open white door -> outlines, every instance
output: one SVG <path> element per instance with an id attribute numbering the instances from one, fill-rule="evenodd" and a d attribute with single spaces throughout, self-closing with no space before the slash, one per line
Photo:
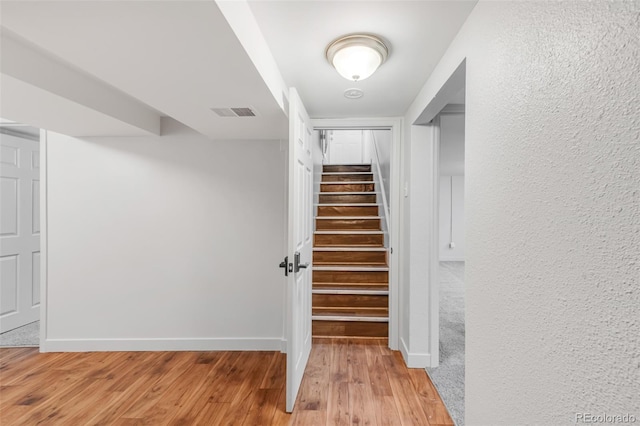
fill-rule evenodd
<path id="1" fill-rule="evenodd" d="M 311 349 L 311 292 L 312 226 L 313 214 L 312 210 L 313 194 L 313 164 L 311 144 L 311 130 L 309 117 L 296 90 L 291 87 L 289 99 L 289 141 L 288 214 L 288 243 L 286 269 L 288 273 L 287 286 L 287 349 L 286 412 L 292 412 Z"/>
<path id="2" fill-rule="evenodd" d="M 0 332 L 4 332 L 27 324 L 39 320 L 40 290 L 40 227 L 39 210 L 40 194 L 39 142 L 6 134 L 0 134 Z"/>

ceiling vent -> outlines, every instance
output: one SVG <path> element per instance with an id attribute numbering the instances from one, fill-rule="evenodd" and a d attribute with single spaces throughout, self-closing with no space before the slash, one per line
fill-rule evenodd
<path id="1" fill-rule="evenodd" d="M 234 107 L 232 108 L 211 108 L 212 111 L 216 113 L 220 117 L 253 117 L 258 116 L 257 111 L 252 107 Z"/>

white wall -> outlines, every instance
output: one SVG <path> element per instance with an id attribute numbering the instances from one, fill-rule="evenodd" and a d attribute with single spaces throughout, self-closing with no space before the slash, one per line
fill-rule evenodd
<path id="1" fill-rule="evenodd" d="M 378 156 L 380 167 L 382 183 L 388 198 L 390 192 L 390 183 L 391 161 L 392 139 L 392 134 L 391 130 L 378 129 L 372 130 L 373 140 Z"/>
<path id="2" fill-rule="evenodd" d="M 576 413 L 611 414 L 640 413 L 640 387 L 638 311 L 640 304 L 640 135 L 640 42 L 640 2 L 486 2 L 479 2 L 459 34 L 423 88 L 405 117 L 409 129 L 460 63 L 466 58 L 466 211 L 467 217 L 466 284 L 466 423 L 470 425 L 491 424 L 575 424 Z M 405 151 L 405 179 L 415 175 L 414 148 L 431 140 L 414 138 L 409 131 Z M 401 291 L 413 290 L 413 269 L 402 273 L 411 278 Z M 411 318 L 429 317 L 427 312 L 412 312 Z M 414 222 L 412 218 L 404 237 L 410 236 Z M 403 207 L 411 213 L 415 199 Z"/>
<path id="3" fill-rule="evenodd" d="M 440 163 L 440 175 L 448 176 L 457 175 L 464 175 L 464 159 L 465 121 L 465 117 L 462 112 L 461 114 L 444 114 L 440 115 L 440 153 L 439 157 Z"/>
<path id="4" fill-rule="evenodd" d="M 464 209 L 464 176 L 440 176 L 439 215 L 439 257 L 440 261 L 464 261 L 465 244 Z M 454 247 L 449 246 L 452 241 L 454 243 Z"/>
<path id="5" fill-rule="evenodd" d="M 320 135 L 320 131 L 314 130 L 312 133 L 312 156 L 313 160 L 314 198 L 314 212 L 313 210 L 314 217 L 317 216 L 317 206 L 319 203 L 319 193 L 321 188 L 320 184 L 322 180 L 323 167 L 324 155 Z M 314 219 L 313 224 L 313 229 L 316 230 L 316 222 Z"/>
<path id="6" fill-rule="evenodd" d="M 464 114 L 441 114 L 439 119 L 440 125 L 439 171 L 440 175 L 439 232 L 439 256 L 441 261 L 463 261 L 465 248 L 464 207 Z M 454 248 L 450 247 L 450 242 L 454 242 Z"/>
<path id="7" fill-rule="evenodd" d="M 43 350 L 240 349 L 280 349 L 283 336 L 284 278 L 278 264 L 283 256 L 284 238 L 284 188 L 285 156 L 278 141 L 214 142 L 169 119 L 163 121 L 163 137 L 76 139 L 49 132 L 47 144 L 48 188 L 48 273 L 47 340 Z"/>

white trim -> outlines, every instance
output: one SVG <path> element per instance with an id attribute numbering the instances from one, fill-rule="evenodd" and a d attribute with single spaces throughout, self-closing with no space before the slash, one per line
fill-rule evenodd
<path id="1" fill-rule="evenodd" d="M 379 231 L 371 230 L 373 231 L 359 230 L 352 230 L 354 231 L 349 230 L 345 231 L 336 230 L 334 231 L 315 231 L 314 234 L 329 235 L 335 234 L 338 235 L 349 235 L 353 234 L 362 235 L 379 235 L 384 233 L 383 231 Z"/>
<path id="2" fill-rule="evenodd" d="M 362 316 L 351 316 L 329 315 L 314 315 L 311 320 L 320 321 L 334 321 L 357 322 L 380 322 L 385 323 L 389 321 L 388 317 Z"/>
<path id="3" fill-rule="evenodd" d="M 429 335 L 430 336 L 429 347 L 433 355 L 430 360 L 430 364 L 425 366 L 436 367 L 439 365 L 439 315 L 440 311 L 439 294 L 439 217 L 440 195 L 440 116 L 438 115 L 434 118 L 432 129 L 433 133 L 432 154 L 432 180 L 433 184 L 431 192 L 432 196 L 431 202 L 432 212 L 431 233 L 432 233 L 429 262 L 430 276 L 429 294 L 430 302 L 429 322 L 430 326 Z"/>
<path id="4" fill-rule="evenodd" d="M 378 118 L 356 118 L 334 119 L 311 119 L 312 125 L 315 130 L 328 129 L 391 129 L 392 137 L 390 191 L 390 226 L 389 232 L 391 238 L 390 247 L 395 249 L 390 251 L 389 262 L 389 291 L 389 348 L 396 351 L 399 346 L 400 309 L 399 296 L 399 279 L 400 265 L 399 261 L 400 245 L 400 198 L 402 183 L 400 178 L 402 137 L 404 119 L 400 117 L 380 117 Z"/>
<path id="5" fill-rule="evenodd" d="M 387 200 L 387 196 L 382 180 L 380 165 L 380 161 L 375 139 L 375 135 L 372 131 L 371 134 L 373 149 L 376 161 L 375 160 L 376 172 L 374 175 L 374 181 L 377 176 L 377 180 L 376 184 L 379 186 L 381 194 L 383 210 L 384 214 L 383 214 L 385 221 L 387 232 L 390 226 L 389 221 L 390 212 L 389 211 L 389 205 Z"/>
<path id="6" fill-rule="evenodd" d="M 376 203 L 321 203 L 319 204 L 314 204 L 315 207 L 376 207 L 380 208 L 380 204 Z"/>
<path id="7" fill-rule="evenodd" d="M 42 353 L 47 338 L 48 316 L 48 170 L 47 166 L 48 162 L 48 154 L 47 131 L 40 129 L 40 228 L 40 252 L 41 256 L 40 263 L 40 333 L 39 340 L 40 350 Z"/>
<path id="8" fill-rule="evenodd" d="M 410 353 L 406 345 L 405 341 L 401 337 L 400 342 L 401 345 L 400 350 L 402 355 L 408 368 L 425 368 L 431 366 L 431 354 L 427 353 Z"/>
<path id="9" fill-rule="evenodd" d="M 286 341 L 279 337 L 277 338 L 178 338 L 122 339 L 48 339 L 41 343 L 41 352 L 82 352 L 105 351 L 282 351 L 286 346 Z"/>
<path id="10" fill-rule="evenodd" d="M 386 290 L 363 290 L 359 289 L 329 288 L 324 288 L 322 289 L 316 289 L 312 290 L 312 294 L 348 295 L 388 295 L 389 292 Z"/>
<path id="11" fill-rule="evenodd" d="M 460 261 L 464 262 L 465 260 L 465 258 L 463 257 L 453 257 L 449 258 L 440 258 L 439 260 L 440 262 L 455 261 Z"/>
<path id="12" fill-rule="evenodd" d="M 312 268 L 313 270 L 324 271 L 355 271 L 360 272 L 377 271 L 381 271 L 383 272 L 391 270 L 387 267 L 377 266 L 334 266 L 336 265 L 328 266 L 319 266 L 313 265 Z"/>
<path id="13" fill-rule="evenodd" d="M 372 219 L 379 220 L 381 219 L 381 216 L 319 216 L 315 219 L 328 220 L 344 219 L 355 220 L 368 220 Z"/>

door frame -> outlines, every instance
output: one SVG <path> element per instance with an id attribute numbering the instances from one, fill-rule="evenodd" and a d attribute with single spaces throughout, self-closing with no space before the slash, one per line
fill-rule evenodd
<path id="1" fill-rule="evenodd" d="M 40 236 L 40 251 L 41 255 L 40 274 L 40 289 L 41 293 L 40 298 L 40 330 L 39 343 L 40 352 L 46 352 L 47 328 L 48 294 L 48 197 L 47 146 L 47 131 L 40 129 L 40 227 L 41 231 Z"/>
<path id="2" fill-rule="evenodd" d="M 398 255 L 400 250 L 400 201 L 401 187 L 400 170 L 402 134 L 404 119 L 399 117 L 361 118 L 337 119 L 311 119 L 312 130 L 361 129 L 388 129 L 392 131 L 392 156 L 391 160 L 389 205 L 391 213 L 389 220 L 390 248 L 396 248 L 390 251 L 389 274 L 389 331 L 388 346 L 393 350 L 398 350 L 399 344 L 400 309 L 399 296 L 399 274 L 400 268 Z"/>
<path id="3" fill-rule="evenodd" d="M 433 236 L 431 242 L 429 262 L 430 276 L 430 282 L 436 284 L 430 286 L 430 322 L 431 326 L 430 335 L 430 348 L 439 348 L 431 352 L 431 368 L 439 366 L 439 356 L 440 336 L 439 329 L 440 301 L 439 297 L 440 277 L 439 271 L 440 267 L 440 184 L 441 180 L 440 175 L 441 128 L 441 117 L 444 115 L 465 115 L 465 108 L 457 106 L 448 106 L 437 113 L 437 115 L 433 118 L 431 127 L 433 142 L 433 160 L 432 169 L 433 173 L 432 178 L 433 186 L 431 192 L 432 196 L 431 205 L 433 209 L 432 213 L 433 221 L 431 224 L 431 231 Z"/>
<path id="4" fill-rule="evenodd" d="M 430 367 L 434 368 L 439 365 L 440 345 L 440 336 L 439 329 L 440 325 L 439 272 L 440 263 L 439 234 L 440 212 L 440 146 L 441 142 L 440 121 L 440 113 L 433 118 L 431 130 L 433 139 L 432 150 L 432 184 L 430 205 L 432 206 L 432 220 L 430 232 L 432 234 L 429 261 L 430 286 L 429 291 L 430 305 L 429 303 L 430 345 L 431 351 Z"/>

